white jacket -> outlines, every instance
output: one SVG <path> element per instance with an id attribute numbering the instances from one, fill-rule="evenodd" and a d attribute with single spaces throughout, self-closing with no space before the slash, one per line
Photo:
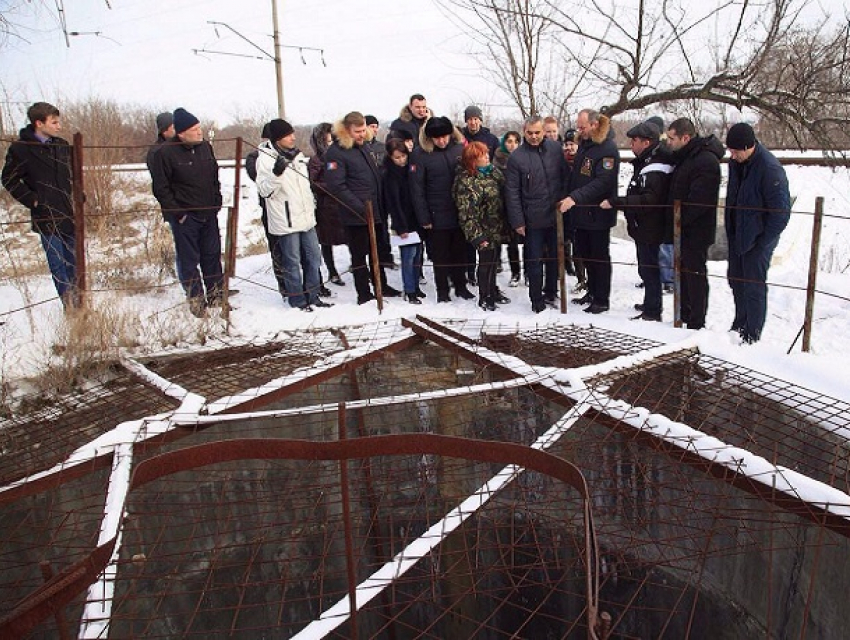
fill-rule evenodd
<path id="1" fill-rule="evenodd" d="M 265 199 L 268 219 L 268 230 L 271 235 L 284 235 L 311 230 L 316 225 L 314 196 L 310 187 L 307 157 L 299 151 L 291 163 L 280 176 L 273 175 L 273 167 L 279 154 L 270 141 L 265 141 L 259 147 L 259 155 L 257 161 L 257 178 L 256 183 L 259 195 Z"/>

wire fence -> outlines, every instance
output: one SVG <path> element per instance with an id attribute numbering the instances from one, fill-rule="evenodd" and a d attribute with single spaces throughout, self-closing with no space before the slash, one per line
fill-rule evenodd
<path id="1" fill-rule="evenodd" d="M 174 263 L 174 250 L 169 229 L 162 222 L 164 212 L 150 195 L 141 195 L 148 183 L 126 176 L 118 177 L 111 167 L 100 162 L 99 155 L 122 147 L 106 145 L 86 145 L 78 133 L 72 145 L 74 172 L 75 216 L 78 252 L 77 284 L 82 291 L 91 293 L 132 295 L 179 286 Z M 821 198 L 815 211 L 792 210 L 792 223 L 810 218 L 813 231 L 809 262 L 809 277 L 806 285 L 770 279 L 767 283 L 769 287 L 806 293 L 805 311 L 801 320 L 804 351 L 810 348 L 815 297 L 822 296 L 841 301 L 850 301 L 850 296 L 818 287 L 818 265 L 831 256 L 823 256 L 819 232 L 825 222 L 846 224 L 847 217 L 823 210 L 823 202 Z M 240 247 L 239 225 L 242 182 L 242 163 L 238 160 L 233 164 L 234 178 L 232 204 L 224 209 L 222 218 L 225 273 L 228 280 L 235 277 L 235 261 L 240 252 L 264 250 L 259 247 Z M 568 313 L 567 301 L 571 295 L 564 276 L 570 258 L 559 251 L 559 255 L 541 257 L 547 268 L 559 269 L 561 312 Z M 0 234 L 7 239 L 23 232 L 31 224 L 19 207 L 10 207 L 8 219 L 0 220 Z M 32 268 L 25 265 L 29 258 L 6 248 L 10 267 L 5 276 L 16 282 L 32 273 Z M 317 183 L 315 187 L 367 224 L 370 230 L 370 247 L 374 265 L 379 263 L 375 219 L 366 220 Z M 682 276 L 690 273 L 675 262 L 674 324 L 681 326 L 680 296 Z M 29 301 L 0 313 L 0 320 L 12 315 L 26 312 L 56 298 Z M 476 261 L 472 252 L 454 260 L 448 267 L 461 267 L 471 278 L 475 275 Z M 242 276 L 240 278 L 262 289 L 275 290 L 266 279 Z M 377 291 L 380 309 L 383 303 L 377 270 L 375 265 L 371 275 Z M 635 261 L 618 260 L 612 263 L 619 267 L 642 267 Z M 241 138 L 215 142 L 236 143 L 241 158 L 243 142 Z M 726 276 L 706 273 L 706 278 L 727 280 Z M 434 266 L 426 261 L 421 268 L 430 269 Z M 262 153 L 264 149 L 247 144 Z"/>

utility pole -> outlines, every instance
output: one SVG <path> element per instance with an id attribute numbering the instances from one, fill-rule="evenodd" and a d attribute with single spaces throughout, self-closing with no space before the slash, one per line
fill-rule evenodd
<path id="1" fill-rule="evenodd" d="M 278 117 L 285 120 L 285 107 L 283 85 L 283 73 L 280 42 L 280 36 L 278 23 L 277 0 L 271 0 L 272 8 L 273 34 L 274 60 L 276 72 L 278 110 Z"/>
<path id="2" fill-rule="evenodd" d="M 283 71 L 281 50 L 286 49 L 297 49 L 303 64 L 307 64 L 304 54 L 305 50 L 319 53 L 322 64 L 326 66 L 323 49 L 311 47 L 281 44 L 278 22 L 278 2 L 283 0 L 271 0 L 273 27 L 273 50 L 271 54 L 229 25 L 219 21 L 208 21 L 216 30 L 218 36 L 218 26 L 225 28 L 237 36 L 259 52 L 262 56 L 231 52 L 205 49 L 192 49 L 196 55 L 211 54 L 270 60 L 275 63 L 277 91 L 278 115 L 281 119 L 285 118 L 285 108 L 283 84 Z"/>

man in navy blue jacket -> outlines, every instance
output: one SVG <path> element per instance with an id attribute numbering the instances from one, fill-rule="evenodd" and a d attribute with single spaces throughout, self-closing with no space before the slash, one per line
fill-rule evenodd
<path id="1" fill-rule="evenodd" d="M 539 313 L 546 309 L 547 304 L 554 304 L 557 284 L 557 243 L 555 214 L 559 199 L 563 196 L 567 165 L 562 152 L 561 145 L 544 137 L 542 117 L 534 116 L 526 119 L 523 130 L 524 142 L 509 157 L 506 169 L 505 201 L 509 224 L 525 241 L 525 259 L 530 299 L 534 313 Z"/>
<path id="2" fill-rule="evenodd" d="M 776 158 L 757 141 L 752 127 L 745 123 L 739 123 L 730 128 L 725 142 L 731 156 L 725 211 L 725 225 L 729 246 L 728 279 L 735 301 L 735 316 L 731 329 L 739 332 L 744 343 L 753 343 L 760 339 L 766 316 L 767 304 L 767 274 L 773 253 L 790 218 L 790 197 L 788 181 L 784 169 Z"/>

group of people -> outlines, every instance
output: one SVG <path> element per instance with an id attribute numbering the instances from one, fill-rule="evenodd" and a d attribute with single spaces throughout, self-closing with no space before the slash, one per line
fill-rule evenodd
<path id="1" fill-rule="evenodd" d="M 294 126 L 280 118 L 264 126 L 262 143 L 246 160 L 246 167 L 257 188 L 278 290 L 290 306 L 306 311 L 332 306 L 319 269 L 324 258 L 330 284 L 345 285 L 333 261 L 333 246 L 347 244 L 358 305 L 374 300 L 377 286 L 384 295 L 421 305 L 424 253 L 431 258 L 437 302 L 475 298 L 468 286 L 478 284 L 478 305 L 489 312 L 510 301 L 496 284 L 503 245 L 507 245 L 512 287 L 521 283 L 523 268 L 532 310 L 537 314 L 556 302 L 557 270 L 556 215 L 563 215 L 568 247 L 567 271 L 579 277 L 577 302 L 593 315 L 609 311 L 611 283 L 610 233 L 620 209 L 635 243 L 644 296 L 635 319 L 661 321 L 666 256 L 669 261 L 674 201 L 681 204 L 681 318 L 691 330 L 704 327 L 708 304 L 707 256 L 715 237 L 723 144 L 713 136 L 699 136 L 692 121 L 681 117 L 667 126 L 656 116 L 627 131 L 634 157 L 633 176 L 624 195 L 618 195 L 619 155 L 609 117 L 593 109 L 580 110 L 574 127 L 561 136 L 556 118 L 529 117 L 519 132 L 511 130 L 498 139 L 483 123 L 482 109 L 472 104 L 464 112 L 464 128 L 431 113 L 424 95 L 414 94 L 390 126 L 385 142 L 377 140 L 378 119 L 353 110 L 335 124 L 321 123 L 312 130 L 310 159 L 298 148 Z M 174 237 L 177 273 L 193 314 L 202 317 L 208 307 L 222 304 L 224 282 L 217 215 L 222 205 L 217 161 L 196 117 L 182 108 L 157 116 L 158 140 L 146 156 L 155 194 Z M 724 222 L 729 242 L 729 280 L 735 303 L 733 327 L 746 343 L 759 340 L 766 316 L 767 272 L 773 252 L 790 216 L 790 196 L 785 172 L 774 156 L 759 143 L 751 126 L 741 122 L 731 127 L 725 140 L 731 156 Z M 33 229 L 39 233 L 56 289 L 66 308 L 77 304 L 69 144 L 60 138 L 61 118 L 55 106 L 40 101 L 28 109 L 29 123 L 9 149 L 1 177 L 4 187 L 31 212 Z M 385 268 L 396 267 L 392 247 L 399 246 L 402 291 L 388 285 Z M 378 262 L 372 265 L 369 220 L 376 231 Z M 519 260 L 519 244 L 524 245 L 524 260 Z"/>

